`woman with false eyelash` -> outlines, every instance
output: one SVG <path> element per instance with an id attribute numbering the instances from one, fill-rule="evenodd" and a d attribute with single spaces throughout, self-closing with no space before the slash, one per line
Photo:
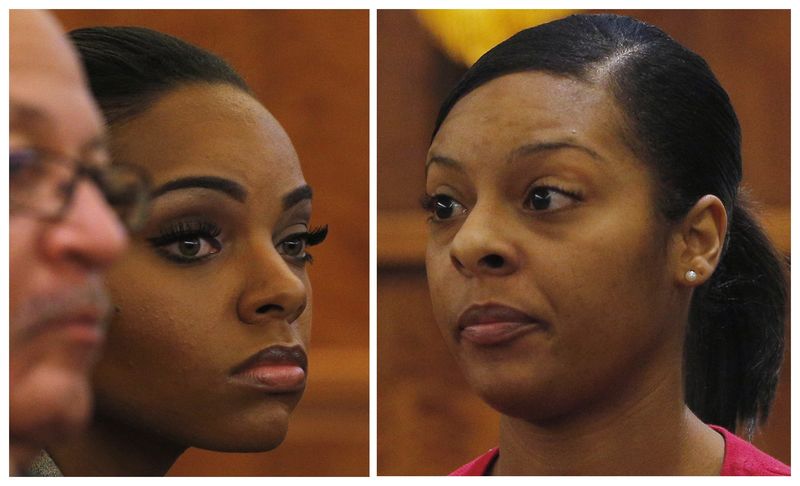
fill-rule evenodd
<path id="1" fill-rule="evenodd" d="M 733 434 L 752 436 L 756 423 L 768 417 L 782 359 L 786 289 L 784 264 L 746 209 L 739 186 L 742 175 L 739 124 L 728 97 L 704 61 L 656 28 L 625 16 L 577 15 L 520 32 L 488 52 L 472 66 L 442 105 L 427 159 L 425 208 L 431 213 L 426 265 L 435 316 L 446 342 L 473 389 L 501 415 L 499 446 L 452 473 L 459 475 L 787 475 L 790 469 Z"/>
<path id="2" fill-rule="evenodd" d="M 163 475 L 188 447 L 241 452 L 267 451 L 278 446 L 286 435 L 290 414 L 302 396 L 306 382 L 308 346 L 312 312 L 311 289 L 306 268 L 312 257 L 308 248 L 324 241 L 328 229 L 310 227 L 312 189 L 306 184 L 294 148 L 281 126 L 251 93 L 244 81 L 221 59 L 183 41 L 145 28 L 83 28 L 69 33 L 85 64 L 91 87 L 108 121 L 113 159 L 146 169 L 151 176 L 154 189 L 149 219 L 140 233 L 132 238 L 130 252 L 111 270 L 107 281 L 115 310 L 105 351 L 94 372 L 95 418 L 87 433 L 72 442 L 49 449 L 38 462 L 66 475 Z"/>

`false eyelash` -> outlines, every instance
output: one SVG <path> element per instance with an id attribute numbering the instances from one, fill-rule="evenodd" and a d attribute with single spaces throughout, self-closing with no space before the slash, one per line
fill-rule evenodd
<path id="1" fill-rule="evenodd" d="M 314 246 L 324 242 L 327 236 L 328 232 L 328 225 L 323 225 L 312 229 L 305 233 L 306 246 Z"/>
<path id="2" fill-rule="evenodd" d="M 320 244 L 326 239 L 328 232 L 328 225 L 324 225 L 312 229 L 309 231 L 288 236 L 291 238 L 303 238 L 305 241 L 306 247 L 314 246 Z M 314 259 L 312 254 L 307 251 L 301 258 L 304 263 L 313 263 Z"/>
<path id="3" fill-rule="evenodd" d="M 160 232 L 159 236 L 148 238 L 148 241 L 155 246 L 163 246 L 177 241 L 181 238 L 189 236 L 198 236 L 214 238 L 220 235 L 221 231 L 220 227 L 214 223 L 207 221 L 179 221 L 159 230 Z"/>

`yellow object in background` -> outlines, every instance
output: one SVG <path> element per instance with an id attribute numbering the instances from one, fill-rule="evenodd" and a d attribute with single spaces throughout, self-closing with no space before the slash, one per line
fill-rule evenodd
<path id="1" fill-rule="evenodd" d="M 567 16 L 578 11 L 565 10 L 418 10 L 417 15 L 424 27 L 434 35 L 450 58 L 469 67 L 484 53 L 512 35 L 524 29 Z"/>

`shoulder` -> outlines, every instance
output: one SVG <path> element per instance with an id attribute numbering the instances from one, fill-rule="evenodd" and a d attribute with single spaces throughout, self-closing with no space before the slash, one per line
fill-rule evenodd
<path id="1" fill-rule="evenodd" d="M 449 474 L 451 476 L 479 476 L 486 475 L 487 472 L 499 453 L 499 448 L 493 448 L 466 464 L 457 469 Z"/>
<path id="2" fill-rule="evenodd" d="M 723 427 L 711 425 L 709 426 L 722 435 L 725 441 L 725 452 L 722 469 L 720 475 L 725 476 L 787 476 L 791 475 L 790 467 L 760 450 L 750 443 L 738 437 Z"/>

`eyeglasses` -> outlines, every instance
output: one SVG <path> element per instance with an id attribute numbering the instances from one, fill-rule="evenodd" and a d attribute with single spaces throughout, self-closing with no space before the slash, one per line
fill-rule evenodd
<path id="1" fill-rule="evenodd" d="M 10 149 L 10 176 L 9 180 L 10 210 L 12 214 L 17 211 L 30 212 L 43 219 L 50 221 L 58 221 L 65 216 L 72 201 L 77 184 L 81 178 L 87 178 L 98 187 L 123 224 L 131 231 L 141 228 L 146 220 L 150 197 L 150 186 L 148 177 L 144 172 L 134 167 L 120 164 L 103 165 L 70 158 L 60 154 L 37 148 Z"/>

